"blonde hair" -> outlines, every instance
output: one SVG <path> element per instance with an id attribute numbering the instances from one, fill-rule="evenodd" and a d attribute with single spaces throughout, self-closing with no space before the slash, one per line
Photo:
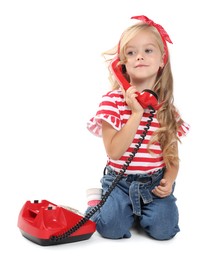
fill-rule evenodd
<path id="1" fill-rule="evenodd" d="M 151 152 L 149 148 L 151 144 L 159 142 L 160 143 L 163 154 L 164 161 L 167 168 L 173 165 L 177 165 L 179 160 L 177 148 L 177 141 L 181 142 L 178 137 L 177 132 L 180 126 L 184 121 L 180 118 L 178 121 L 177 118 L 178 112 L 174 105 L 173 88 L 173 78 L 172 74 L 169 53 L 168 51 L 168 58 L 165 65 L 163 69 L 158 72 L 155 84 L 152 89 L 158 95 L 159 103 L 163 102 L 161 108 L 157 110 L 157 118 L 160 124 L 160 128 L 154 133 L 148 145 L 148 150 Z M 163 56 L 164 54 L 164 45 L 161 37 L 159 33 L 156 28 L 147 24 L 141 22 L 134 25 L 125 30 L 122 36 L 118 45 L 111 49 L 103 53 L 104 58 L 109 65 L 114 56 L 118 53 L 120 61 L 120 64 L 125 64 L 127 61 L 125 53 L 125 50 L 128 42 L 138 34 L 142 30 L 146 30 L 151 32 L 155 37 L 157 41 L 158 46 Z M 109 78 L 112 84 L 112 89 L 116 89 L 120 87 L 118 83 L 109 69 Z M 129 76 L 126 72 L 122 75 L 130 82 Z"/>

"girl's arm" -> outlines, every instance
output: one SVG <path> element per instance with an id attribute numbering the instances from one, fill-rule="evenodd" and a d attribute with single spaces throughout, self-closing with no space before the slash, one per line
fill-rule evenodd
<path id="1" fill-rule="evenodd" d="M 106 152 L 109 157 L 114 160 L 118 160 L 124 153 L 128 148 L 132 142 L 135 136 L 136 132 L 141 120 L 144 110 L 138 102 L 136 98 L 136 90 L 134 87 L 130 87 L 126 92 L 127 93 L 123 92 L 125 96 L 125 99 L 132 112 L 130 117 L 127 122 L 122 128 L 120 131 L 115 130 L 110 124 L 103 120 L 102 123 L 102 136 Z"/>
<path id="2" fill-rule="evenodd" d="M 140 113 L 133 113 L 130 117 L 127 122 L 124 126 L 120 131 L 115 130 L 110 124 L 105 121 L 102 121 L 102 135 L 105 148 L 107 154 L 110 158 L 114 160 L 118 160 L 124 153 L 128 148 L 132 142 L 135 136 L 138 127 L 141 120 L 142 114 Z"/>
<path id="3" fill-rule="evenodd" d="M 167 167 L 165 172 L 164 175 L 164 176 L 160 182 L 160 184 L 154 188 L 152 192 L 157 196 L 160 197 L 165 197 L 170 195 L 172 191 L 172 187 L 177 177 L 179 169 L 179 164 L 178 162 L 175 166 L 174 163 L 171 167 Z M 177 150 L 177 155 L 178 153 L 178 145 L 177 142 L 175 146 Z"/>

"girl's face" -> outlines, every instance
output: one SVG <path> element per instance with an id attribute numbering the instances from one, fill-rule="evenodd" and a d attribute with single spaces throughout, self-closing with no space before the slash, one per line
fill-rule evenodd
<path id="1" fill-rule="evenodd" d="M 127 60 L 125 64 L 127 72 L 130 78 L 130 82 L 133 86 L 137 86 L 141 83 L 146 83 L 149 89 L 155 84 L 156 78 L 159 68 L 164 66 L 163 57 L 158 46 L 157 41 L 155 37 L 151 32 L 147 31 L 140 31 L 133 39 L 128 42 L 125 49 L 126 60 Z"/>

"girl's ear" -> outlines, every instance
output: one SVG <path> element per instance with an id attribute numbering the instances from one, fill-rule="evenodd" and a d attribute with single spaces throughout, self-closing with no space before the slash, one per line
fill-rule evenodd
<path id="1" fill-rule="evenodd" d="M 159 68 L 162 70 L 163 69 L 165 64 L 164 64 L 163 60 L 160 64 Z"/>
<path id="2" fill-rule="evenodd" d="M 162 56 L 160 64 L 160 68 L 163 69 L 165 65 L 164 60 L 165 56 L 165 52 Z"/>

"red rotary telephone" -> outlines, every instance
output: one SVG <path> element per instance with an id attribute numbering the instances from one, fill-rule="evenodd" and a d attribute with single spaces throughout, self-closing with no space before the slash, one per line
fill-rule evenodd
<path id="1" fill-rule="evenodd" d="M 43 246 L 54 245 L 65 243 L 75 242 L 83 240 L 89 239 L 96 230 L 96 224 L 90 220 L 88 220 L 81 226 L 74 226 L 80 222 L 83 217 L 79 212 L 71 208 L 63 207 L 57 205 L 46 200 L 39 201 L 35 200 L 34 202 L 28 201 L 24 204 L 19 214 L 18 221 L 18 226 L 23 236 L 29 240 L 33 242 Z M 71 235 L 67 236 L 67 231 L 72 229 Z"/>

